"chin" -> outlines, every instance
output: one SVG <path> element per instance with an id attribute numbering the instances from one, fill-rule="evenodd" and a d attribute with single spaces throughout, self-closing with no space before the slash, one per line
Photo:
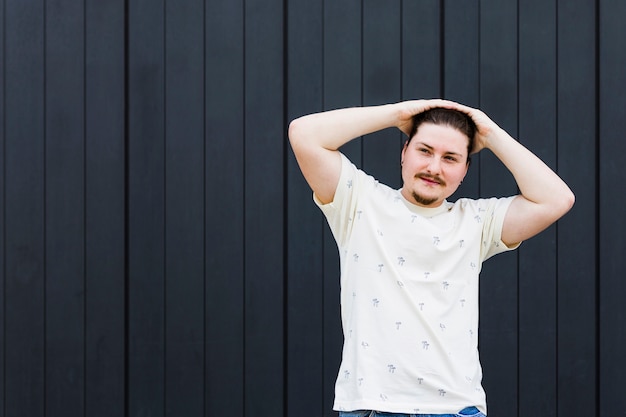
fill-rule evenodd
<path id="1" fill-rule="evenodd" d="M 421 194 L 416 193 L 418 192 L 413 191 L 412 194 L 413 199 L 415 203 L 422 206 L 427 206 L 425 207 L 431 206 L 439 202 L 439 198 L 438 197 L 428 196 Z"/>

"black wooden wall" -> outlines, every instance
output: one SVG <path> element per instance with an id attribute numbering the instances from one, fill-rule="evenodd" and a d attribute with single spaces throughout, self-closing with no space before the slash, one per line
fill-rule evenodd
<path id="1" fill-rule="evenodd" d="M 480 107 L 559 172 L 577 194 L 576 206 L 563 220 L 513 253 L 495 257 L 484 266 L 481 293 L 481 351 L 491 416 L 625 416 L 626 330 L 623 158 L 626 153 L 626 1 L 615 0 L 0 0 L 0 274 L 0 416 L 315 416 L 330 416 L 341 345 L 338 297 L 338 256 L 333 240 L 297 168 L 286 140 L 287 123 L 298 115 L 336 107 L 376 104 L 420 97 L 445 97 Z M 400 133 L 387 130 L 347 145 L 344 151 L 359 165 L 391 185 L 399 184 Z M 461 192 L 472 197 L 515 193 L 515 184 L 492 154 L 476 158 Z"/>

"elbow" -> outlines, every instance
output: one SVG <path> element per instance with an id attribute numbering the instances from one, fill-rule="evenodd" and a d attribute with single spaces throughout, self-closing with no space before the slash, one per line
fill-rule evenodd
<path id="1" fill-rule="evenodd" d="M 575 195 L 570 189 L 568 198 L 567 200 L 568 204 L 568 211 L 572 208 L 575 202 Z"/>
<path id="2" fill-rule="evenodd" d="M 293 152 L 297 155 L 301 152 L 302 146 L 305 142 L 303 138 L 304 134 L 303 129 L 304 131 L 303 124 L 301 118 L 299 118 L 291 121 L 288 128 L 288 137 L 289 143 Z"/>
<path id="3" fill-rule="evenodd" d="M 573 192 L 568 188 L 565 192 L 561 195 L 558 202 L 558 207 L 557 211 L 560 213 L 559 217 L 564 215 L 571 210 L 574 205 L 575 201 L 575 196 Z"/>
<path id="4" fill-rule="evenodd" d="M 296 136 L 298 127 L 298 120 L 300 119 L 294 119 L 289 123 L 288 130 L 288 137 L 290 141 L 293 141 L 293 138 Z"/>
<path id="5" fill-rule="evenodd" d="M 299 154 L 309 153 L 313 149 L 321 147 L 315 125 L 311 121 L 310 117 L 306 116 L 302 116 L 291 121 L 288 128 L 288 136 L 289 142 L 294 153 Z"/>
<path id="6" fill-rule="evenodd" d="M 562 190 L 554 190 L 550 198 L 542 208 L 545 219 L 549 219 L 549 224 L 554 223 L 568 213 L 572 208 L 575 202 L 575 194 L 567 187 Z"/>
<path id="7" fill-rule="evenodd" d="M 289 124 L 288 129 L 288 137 L 289 141 L 293 146 L 293 143 L 297 134 L 297 119 L 293 119 Z"/>
<path id="8" fill-rule="evenodd" d="M 296 147 L 298 143 L 302 142 L 303 138 L 305 129 L 304 122 L 302 117 L 300 117 L 291 121 L 288 128 L 288 137 L 292 147 Z"/>
<path id="9" fill-rule="evenodd" d="M 568 187 L 566 193 L 564 197 L 564 203 L 566 207 L 566 212 L 570 210 L 573 206 L 575 202 L 575 195 L 572 190 Z"/>

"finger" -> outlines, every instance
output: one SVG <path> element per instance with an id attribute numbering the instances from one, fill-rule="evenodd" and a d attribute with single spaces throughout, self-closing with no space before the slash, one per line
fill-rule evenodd
<path id="1" fill-rule="evenodd" d="M 429 99 L 425 100 L 418 100 L 411 102 L 411 114 L 416 115 L 435 108 L 454 108 L 457 103 L 448 100 L 438 99 Z"/>

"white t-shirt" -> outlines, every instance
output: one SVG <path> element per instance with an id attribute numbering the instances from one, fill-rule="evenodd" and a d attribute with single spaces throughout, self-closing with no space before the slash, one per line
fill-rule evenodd
<path id="1" fill-rule="evenodd" d="M 342 172 L 333 202 L 324 205 L 314 198 L 326 217 L 339 248 L 341 264 L 341 308 L 344 343 L 342 361 L 336 383 L 334 409 L 339 411 L 374 410 L 389 412 L 430 414 L 453 413 L 469 406 L 475 406 L 486 414 L 485 394 L 481 385 L 482 373 L 478 355 L 478 314 L 479 274 L 482 262 L 491 256 L 510 249 L 501 240 L 501 229 L 506 211 L 513 197 L 498 199 L 461 199 L 454 203 L 445 202 L 437 208 L 424 208 L 408 202 L 399 191 L 380 183 L 357 168 L 342 154 Z"/>

